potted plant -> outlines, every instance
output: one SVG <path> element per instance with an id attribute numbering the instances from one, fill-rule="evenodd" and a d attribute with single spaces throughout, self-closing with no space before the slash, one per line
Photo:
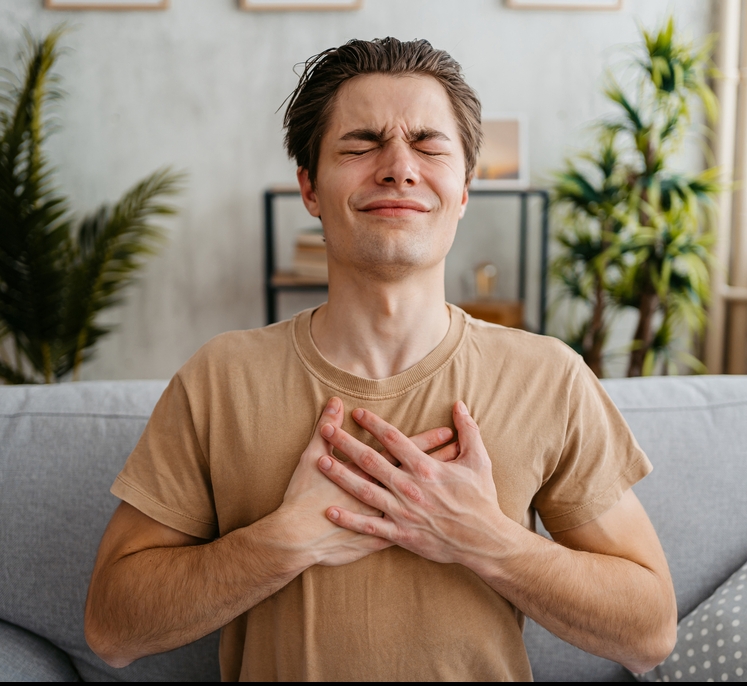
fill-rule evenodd
<path id="1" fill-rule="evenodd" d="M 50 122 L 44 113 L 45 106 L 61 96 L 52 69 L 59 55 L 58 42 L 65 29 L 57 28 L 41 41 L 27 35 L 27 48 L 22 58 L 24 77 L 6 81 L 6 93 L 0 104 L 0 378 L 7 383 L 58 382 L 71 372 L 76 379 L 82 363 L 91 357 L 95 343 L 113 329 L 96 321 L 100 312 L 122 301 L 123 292 L 144 264 L 144 258 L 153 253 L 164 237 L 164 230 L 151 222 L 153 216 L 173 214 L 175 209 L 162 203 L 162 197 L 178 192 L 181 176 L 163 168 L 140 182 L 113 205 L 104 205 L 76 224 L 71 215 L 68 201 L 54 188 L 51 168 L 43 152 L 43 144 L 50 131 Z"/>
<path id="2" fill-rule="evenodd" d="M 716 117 L 717 105 L 707 80 L 713 73 L 710 60 L 711 42 L 699 48 L 677 36 L 672 17 L 657 32 L 642 31 L 643 49 L 635 64 L 634 96 L 630 96 L 612 77 L 604 95 L 616 106 L 617 114 L 598 123 L 597 149 L 568 160 L 565 169 L 554 176 L 553 199 L 562 220 L 556 239 L 562 248 L 550 267 L 564 297 L 583 306 L 580 320 L 567 337 L 599 377 L 603 375 L 604 350 L 613 317 L 627 307 L 636 310 L 637 324 L 629 350 L 628 376 L 650 375 L 659 367 L 663 373 L 675 372 L 679 362 L 699 371 L 704 367 L 689 351 L 692 336 L 702 331 L 709 296 L 710 232 L 715 196 L 719 189 L 714 168 L 694 176 L 673 171 L 671 159 L 681 151 L 686 135 L 690 130 L 692 107 L 699 102 L 711 122 Z"/>

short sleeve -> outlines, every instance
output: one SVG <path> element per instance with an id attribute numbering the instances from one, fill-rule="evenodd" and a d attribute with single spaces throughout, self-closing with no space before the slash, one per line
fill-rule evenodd
<path id="1" fill-rule="evenodd" d="M 547 530 L 554 533 L 574 528 L 595 519 L 614 505 L 631 486 L 651 472 L 652 466 L 636 440 L 623 417 L 591 370 L 579 356 L 576 372 L 569 387 L 567 406 L 567 423 L 563 447 L 558 460 L 533 499 L 533 504 Z"/>
<path id="2" fill-rule="evenodd" d="M 196 433 L 188 396 L 178 373 L 171 381 L 158 402 L 142 436 L 110 489 L 113 494 L 152 518 L 183 533 L 206 539 L 213 539 L 217 534 L 217 519 L 211 482 L 209 465 Z"/>

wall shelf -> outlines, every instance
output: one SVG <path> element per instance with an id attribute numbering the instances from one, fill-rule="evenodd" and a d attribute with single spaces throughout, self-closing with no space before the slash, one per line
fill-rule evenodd
<path id="1" fill-rule="evenodd" d="M 545 333 L 547 301 L 547 271 L 549 236 L 549 193 L 543 189 L 502 189 L 470 188 L 470 196 L 516 197 L 519 202 L 519 254 L 518 299 L 523 303 L 526 298 L 527 289 L 528 239 L 528 206 L 530 198 L 538 198 L 541 202 L 541 216 L 540 297 L 539 310 L 540 314 L 539 333 Z M 275 203 L 278 198 L 300 196 L 300 192 L 296 187 L 286 186 L 268 188 L 264 193 L 265 267 L 264 285 L 265 289 L 266 323 L 271 324 L 277 321 L 278 293 L 285 291 L 322 291 L 327 289 L 327 283 L 298 276 L 292 272 L 277 270 L 276 265 L 275 234 Z"/>

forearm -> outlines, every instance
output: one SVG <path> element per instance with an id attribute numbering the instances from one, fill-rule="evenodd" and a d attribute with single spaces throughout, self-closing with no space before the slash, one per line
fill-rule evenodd
<path id="1" fill-rule="evenodd" d="M 281 516 L 274 513 L 252 525 L 235 531 L 213 542 L 194 546 L 148 548 L 121 557 L 92 578 L 86 609 L 86 637 L 93 649 L 108 663 L 120 668 L 141 657 L 173 649 L 198 639 L 225 625 L 283 587 L 314 562 L 302 546 L 291 543 Z"/>
<path id="2" fill-rule="evenodd" d="M 669 655 L 676 618 L 674 599 L 669 580 L 661 578 L 652 570 L 627 559 L 609 555 L 572 550 L 529 531 L 510 520 L 499 533 L 493 532 L 490 543 L 484 550 L 468 555 L 464 562 L 493 588 L 521 611 L 558 636 L 584 650 L 620 663 L 635 672 L 647 671 Z"/>

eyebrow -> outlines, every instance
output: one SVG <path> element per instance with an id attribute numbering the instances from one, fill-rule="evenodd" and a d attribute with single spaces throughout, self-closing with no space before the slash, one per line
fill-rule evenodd
<path id="1" fill-rule="evenodd" d="M 378 131 L 368 128 L 359 128 L 346 133 L 339 139 L 342 141 L 360 141 L 376 143 L 380 144 L 386 141 L 386 137 L 384 128 Z M 407 136 L 408 142 L 415 143 L 430 140 L 440 140 L 450 142 L 450 138 L 442 132 L 428 127 L 422 127 L 408 132 Z"/>

